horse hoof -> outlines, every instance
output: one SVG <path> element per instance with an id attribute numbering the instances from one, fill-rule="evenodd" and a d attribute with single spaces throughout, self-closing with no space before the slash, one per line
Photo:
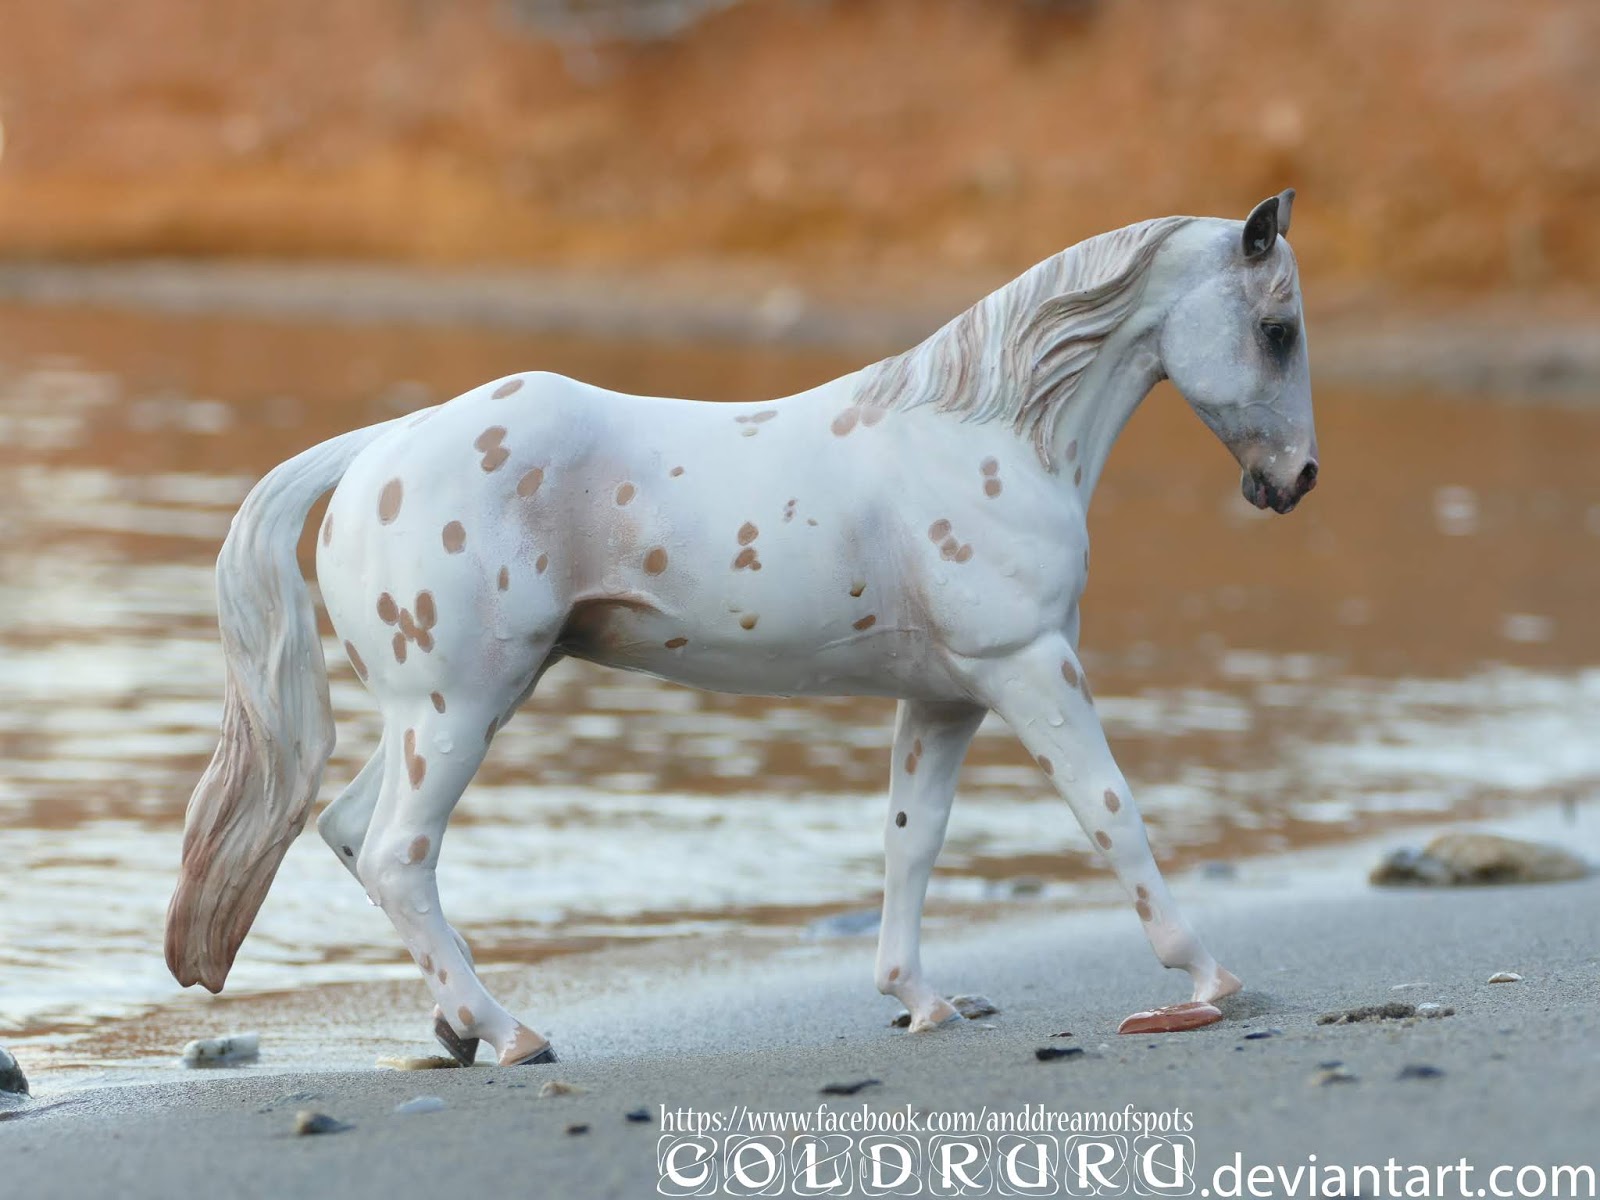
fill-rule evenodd
<path id="1" fill-rule="evenodd" d="M 509 1067 L 538 1065 L 556 1063 L 558 1059 L 553 1047 L 547 1044 L 542 1049 L 518 1059 L 500 1064 Z"/>
<path id="2" fill-rule="evenodd" d="M 441 1015 L 435 1018 L 434 1031 L 436 1039 L 455 1061 L 463 1067 L 473 1066 L 479 1045 L 480 1038 L 462 1038 L 456 1034 L 445 1018 Z"/>

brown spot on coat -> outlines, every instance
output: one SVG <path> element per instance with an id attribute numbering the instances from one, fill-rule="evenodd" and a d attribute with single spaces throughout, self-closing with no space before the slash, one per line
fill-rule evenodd
<path id="1" fill-rule="evenodd" d="M 1095 840 L 1102 849 L 1107 850 L 1112 848 L 1112 840 L 1108 834 L 1103 831 L 1097 831 L 1095 835 Z"/>
<path id="2" fill-rule="evenodd" d="M 772 420 L 778 416 L 777 410 L 768 409 L 753 414 L 749 419 L 751 423 L 760 424 Z"/>
<path id="3" fill-rule="evenodd" d="M 625 506 L 630 503 L 635 496 L 637 490 L 631 482 L 624 482 L 617 489 L 615 495 L 615 503 L 619 506 Z"/>
<path id="4" fill-rule="evenodd" d="M 1104 793 L 1104 802 L 1105 806 L 1109 812 L 1114 814 L 1120 811 L 1122 801 L 1114 789 L 1106 789 Z"/>
<path id="5" fill-rule="evenodd" d="M 431 651 L 436 641 L 427 629 L 419 629 L 415 639 L 417 645 L 419 649 L 426 653 Z"/>
<path id="6" fill-rule="evenodd" d="M 510 581 L 509 570 L 507 566 L 502 566 L 499 570 L 497 582 L 499 591 L 503 592 L 508 590 Z"/>
<path id="7" fill-rule="evenodd" d="M 1136 910 L 1141 920 L 1148 923 L 1153 919 L 1153 913 L 1150 905 L 1145 900 L 1139 900 L 1136 904 Z"/>
<path id="8" fill-rule="evenodd" d="M 431 591 L 424 590 L 418 594 L 415 603 L 416 621 L 422 630 L 429 630 L 437 624 L 437 613 L 435 601 Z"/>
<path id="9" fill-rule="evenodd" d="M 920 757 L 923 753 L 923 745 L 920 738 L 914 740 L 912 749 L 912 753 Z"/>
<path id="10" fill-rule="evenodd" d="M 1075 468 L 1074 477 L 1074 485 L 1081 485 L 1083 476 L 1082 466 Z"/>
<path id="11" fill-rule="evenodd" d="M 1054 765 L 1051 759 L 1041 754 L 1037 759 L 1038 764 L 1044 773 L 1048 776 L 1054 777 Z"/>
<path id="12" fill-rule="evenodd" d="M 666 550 L 660 546 L 654 546 L 646 553 L 643 564 L 645 572 L 650 575 L 660 575 L 667 569 L 669 559 Z"/>
<path id="13" fill-rule="evenodd" d="M 459 1021 L 469 1032 L 475 1025 L 475 1017 L 467 1006 L 463 1005 L 458 1008 L 457 1015 Z"/>
<path id="14" fill-rule="evenodd" d="M 990 498 L 997 497 L 1002 491 L 1002 485 L 999 479 L 991 478 L 984 481 L 984 493 Z"/>
<path id="15" fill-rule="evenodd" d="M 1141 884 L 1136 886 L 1136 894 L 1139 899 L 1144 900 L 1148 900 L 1149 896 L 1149 890 L 1145 885 Z"/>
<path id="16" fill-rule="evenodd" d="M 430 693 L 430 699 L 436 711 L 441 714 L 445 713 L 446 709 L 446 704 L 445 697 L 438 691 Z"/>
<path id="17" fill-rule="evenodd" d="M 418 640 L 420 631 L 410 611 L 402 608 L 399 618 L 399 627 L 402 634 L 408 639 L 414 641 Z"/>
<path id="18" fill-rule="evenodd" d="M 427 856 L 430 846 L 429 838 L 425 835 L 419 835 L 411 843 L 408 849 L 406 863 L 413 864 L 423 861 Z"/>
<path id="19" fill-rule="evenodd" d="M 887 978 L 891 983 L 897 981 L 901 973 L 900 968 L 896 967 L 890 971 Z M 902 812 L 897 820 L 897 824 L 904 824 L 904 815 Z"/>
<path id="20" fill-rule="evenodd" d="M 669 475 L 672 477 L 678 477 L 684 474 L 684 468 L 681 466 L 676 466 L 669 471 Z"/>
<path id="21" fill-rule="evenodd" d="M 875 624 L 877 619 L 875 614 L 869 614 L 852 623 L 854 628 L 859 631 L 864 631 L 870 628 Z"/>
<path id="22" fill-rule="evenodd" d="M 896 814 L 895 823 L 897 827 L 904 827 L 907 823 L 907 815 L 903 810 Z M 891 975 L 892 980 L 895 975 Z"/>
<path id="23" fill-rule="evenodd" d="M 738 545 L 747 546 L 759 537 L 759 528 L 751 522 L 746 522 L 739 529 L 737 535 Z"/>
<path id="24" fill-rule="evenodd" d="M 426 759 L 416 752 L 416 734 L 414 729 L 406 729 L 403 741 L 403 754 L 409 780 L 414 791 L 419 789 L 425 777 L 426 769 Z"/>
<path id="25" fill-rule="evenodd" d="M 346 654 L 359 678 L 364 681 L 368 678 L 368 670 L 358 651 L 348 639 L 343 643 Z"/>
<path id="26" fill-rule="evenodd" d="M 973 547 L 969 544 L 963 544 L 954 556 L 954 560 L 958 563 L 964 563 L 970 560 L 973 554 Z"/>
<path id="27" fill-rule="evenodd" d="M 746 614 L 740 618 L 740 626 L 746 630 L 753 630 L 756 626 L 759 619 L 758 614 Z"/>
<path id="28" fill-rule="evenodd" d="M 424 954 L 419 961 L 419 965 L 425 974 L 433 975 L 433 963 L 430 955 Z"/>
<path id="29" fill-rule="evenodd" d="M 520 378 L 512 378 L 501 384 L 492 394 L 493 399 L 504 399 L 521 389 L 524 381 Z"/>
<path id="30" fill-rule="evenodd" d="M 404 634 L 398 632 L 394 635 L 393 642 L 393 651 L 396 661 L 403 664 L 406 660 L 407 654 L 407 640 Z"/>
<path id="31" fill-rule="evenodd" d="M 530 469 L 521 476 L 516 487 L 516 494 L 520 497 L 526 498 L 535 494 L 541 486 L 544 478 L 544 470 L 538 467 Z"/>
<path id="32" fill-rule="evenodd" d="M 864 581 L 857 581 L 852 583 L 849 593 L 851 597 L 858 598 L 863 594 L 867 586 Z"/>
<path id="33" fill-rule="evenodd" d="M 466 542 L 466 532 L 463 524 L 458 521 L 451 521 L 443 527 L 441 538 L 443 547 L 447 553 L 454 554 L 462 552 Z"/>
<path id="34" fill-rule="evenodd" d="M 951 535 L 951 523 L 946 519 L 939 519 L 930 525 L 928 535 L 931 541 L 937 544 L 943 542 Z"/>
<path id="35" fill-rule="evenodd" d="M 448 973 L 447 969 L 441 966 L 438 970 L 438 978 L 442 986 L 448 982 Z"/>
<path id="36" fill-rule="evenodd" d="M 507 432 L 506 428 L 501 426 L 493 426 L 482 432 L 473 444 L 483 455 L 480 463 L 481 469 L 487 473 L 495 471 L 509 459 L 510 455 L 502 444 Z"/>
<path id="37" fill-rule="evenodd" d="M 997 459 L 990 457 L 983 460 L 980 465 L 980 469 L 983 476 L 988 477 L 993 477 L 998 474 L 999 465 Z"/>
<path id="38" fill-rule="evenodd" d="M 1079 685 L 1079 674 L 1072 661 L 1063 659 L 1060 669 L 1062 677 L 1069 687 L 1076 689 Z"/>
<path id="39" fill-rule="evenodd" d="M 549 558 L 547 554 L 541 553 L 538 557 L 535 563 L 536 573 L 542 575 L 547 569 L 549 562 Z"/>
<path id="40" fill-rule="evenodd" d="M 732 563 L 732 569 L 737 570 L 746 569 L 756 562 L 757 552 L 753 547 L 747 546 L 738 553 Z"/>
<path id="41" fill-rule="evenodd" d="M 675 649 L 680 648 L 688 643 L 688 638 L 680 636 L 669 639 L 663 645 L 669 649 Z"/>
<path id="42" fill-rule="evenodd" d="M 908 753 L 904 761 L 905 773 L 915 775 L 919 760 L 915 753 Z"/>
<path id="43" fill-rule="evenodd" d="M 955 559 L 961 548 L 960 543 L 951 535 L 945 538 L 940 547 L 941 558 L 948 560 Z"/>
<path id="44" fill-rule="evenodd" d="M 394 478 L 387 482 L 380 491 L 377 508 L 378 517 L 381 523 L 386 525 L 392 523 L 397 517 L 401 509 L 403 498 L 403 485 L 400 479 Z"/>
<path id="45" fill-rule="evenodd" d="M 844 410 L 833 421 L 831 425 L 832 432 L 837 436 L 842 437 L 847 436 L 855 427 L 860 416 L 859 409 L 853 407 Z"/>

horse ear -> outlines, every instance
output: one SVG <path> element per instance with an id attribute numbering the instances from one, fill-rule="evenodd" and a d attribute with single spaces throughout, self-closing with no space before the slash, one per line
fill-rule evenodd
<path id="1" fill-rule="evenodd" d="M 1290 227 L 1292 207 L 1297 192 L 1292 188 L 1287 188 L 1278 195 L 1278 231 L 1280 235 L 1287 237 Z"/>
<path id="2" fill-rule="evenodd" d="M 1245 258 L 1251 260 L 1262 258 L 1270 252 L 1275 244 L 1280 228 L 1279 206 L 1280 198 L 1275 195 L 1259 203 L 1250 214 L 1243 227 L 1242 247 Z"/>

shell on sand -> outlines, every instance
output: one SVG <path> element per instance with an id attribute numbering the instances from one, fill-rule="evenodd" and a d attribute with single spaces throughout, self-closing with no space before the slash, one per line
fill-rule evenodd
<path id="1" fill-rule="evenodd" d="M 194 1040 L 185 1045 L 181 1056 L 184 1065 L 192 1067 L 230 1066 L 255 1060 L 259 1055 L 259 1034 L 253 1032 L 230 1035 L 224 1037 Z"/>
<path id="2" fill-rule="evenodd" d="M 1377 885 L 1461 886 L 1560 882 L 1584 878 L 1591 868 L 1584 860 L 1560 847 L 1479 832 L 1447 832 L 1436 837 L 1420 851 L 1410 847 L 1392 852 L 1369 874 L 1370 882 Z"/>
<path id="3" fill-rule="evenodd" d="M 1141 1034 L 1185 1031 L 1220 1022 L 1224 1015 L 1215 1005 L 1201 1001 L 1192 1001 L 1131 1014 L 1119 1024 L 1118 1034 Z"/>
<path id="4" fill-rule="evenodd" d="M 459 1068 L 461 1064 L 453 1057 L 443 1056 L 383 1056 L 376 1059 L 375 1066 L 379 1069 L 402 1071 L 415 1071 Z"/>

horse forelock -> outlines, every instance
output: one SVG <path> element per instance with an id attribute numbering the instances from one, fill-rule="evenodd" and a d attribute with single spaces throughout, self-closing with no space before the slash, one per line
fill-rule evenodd
<path id="1" fill-rule="evenodd" d="M 1005 420 L 1032 443 L 1046 468 L 1056 468 L 1052 438 L 1062 409 L 1069 403 L 1105 340 L 1137 306 L 1153 257 L 1175 231 L 1193 218 L 1167 217 L 1135 224 L 1087 239 L 1042 262 L 971 307 L 914 348 L 867 368 L 855 400 L 860 405 L 902 410 L 930 404 L 965 421 Z"/>

